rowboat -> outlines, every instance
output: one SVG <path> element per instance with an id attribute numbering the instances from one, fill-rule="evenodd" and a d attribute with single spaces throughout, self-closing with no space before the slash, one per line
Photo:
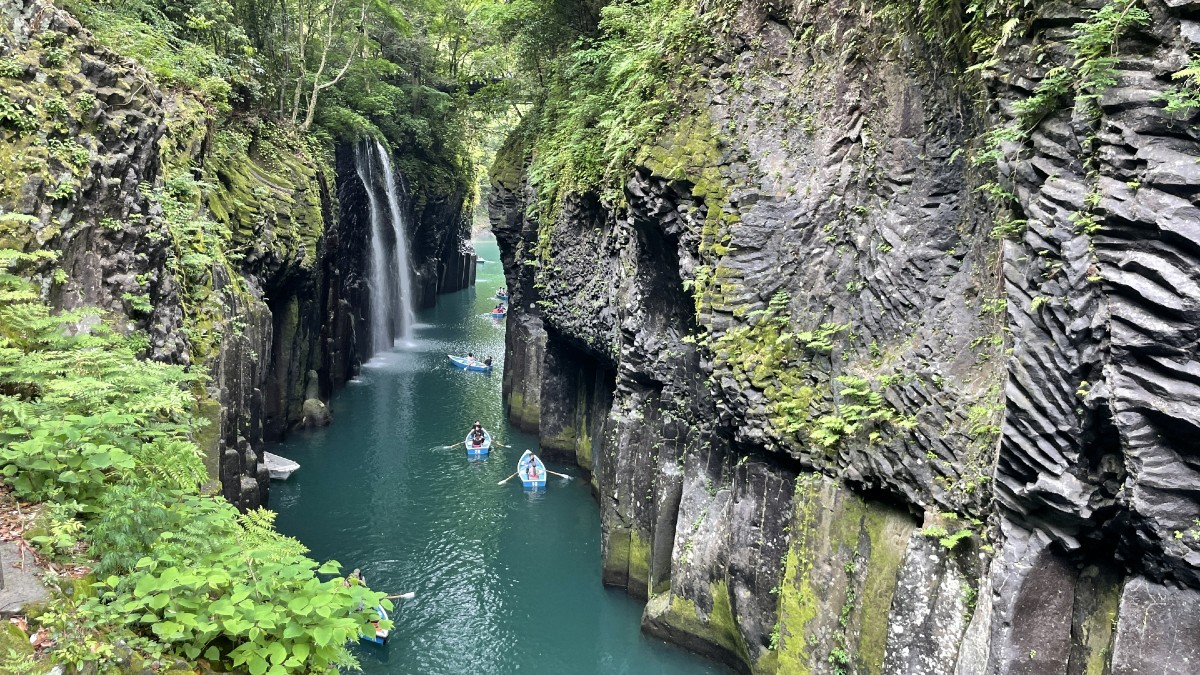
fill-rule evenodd
<path id="1" fill-rule="evenodd" d="M 262 456 L 263 464 L 267 467 L 270 479 L 281 480 L 285 480 L 293 473 L 300 468 L 299 464 L 289 459 L 264 451 Z"/>
<path id="2" fill-rule="evenodd" d="M 490 312 L 491 318 L 496 319 L 504 319 L 507 313 L 507 309 L 499 312 L 495 311 Z"/>
<path id="3" fill-rule="evenodd" d="M 507 302 L 509 299 L 509 294 L 502 291 L 498 290 L 494 296 L 498 299 Z"/>
<path id="4" fill-rule="evenodd" d="M 458 367 L 473 372 L 490 372 L 491 368 L 491 365 L 486 365 L 480 362 L 470 363 L 466 357 L 456 356 L 447 354 L 448 358 Z"/>
<path id="5" fill-rule="evenodd" d="M 526 450 L 518 461 L 517 470 L 518 475 L 521 479 L 525 488 L 530 489 L 542 488 L 546 486 L 546 468 L 540 458 L 536 457 L 530 450 Z"/>
<path id="6" fill-rule="evenodd" d="M 488 455 L 492 441 L 490 433 L 484 430 L 484 440 L 481 444 L 477 445 L 472 442 L 470 433 L 468 433 L 464 443 L 468 458 L 480 458 Z"/>
<path id="7" fill-rule="evenodd" d="M 364 642 L 382 645 L 386 643 L 389 637 L 390 631 L 379 626 L 379 622 L 374 622 L 375 632 L 374 636 L 369 635 L 360 635 L 360 640 Z M 387 621 L 389 617 L 385 609 L 381 606 L 376 606 L 375 610 L 379 615 L 381 621 Z"/>

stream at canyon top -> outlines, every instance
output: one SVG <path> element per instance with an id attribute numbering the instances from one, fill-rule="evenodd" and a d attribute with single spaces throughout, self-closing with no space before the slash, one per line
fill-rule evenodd
<path id="1" fill-rule="evenodd" d="M 372 587 L 392 594 L 415 591 L 416 599 L 397 602 L 394 631 L 387 645 L 354 647 L 365 673 L 372 674 L 697 674 L 729 671 L 639 632 L 640 602 L 600 584 L 600 510 L 577 467 L 550 462 L 549 469 L 577 476 L 573 481 L 553 477 L 543 493 L 525 493 L 517 478 L 500 487 L 496 482 L 514 472 L 518 454 L 537 440 L 506 424 L 501 401 L 504 327 L 486 315 L 504 281 L 494 238 L 474 242 L 481 257 L 476 288 L 438 297 L 438 307 L 418 312 L 414 346 L 377 355 L 331 402 L 334 423 L 323 430 L 296 433 L 270 450 L 300 462 L 302 468 L 286 482 L 273 481 L 269 506 L 279 512 L 278 529 L 301 540 L 318 560 L 335 559 L 348 571 L 359 566 Z M 485 461 L 467 461 L 461 442 L 475 418 L 513 449 L 495 448 Z M 496 359 L 493 374 L 468 373 L 453 368 L 445 355 L 469 352 Z M 431 449 L 455 443 L 454 449 Z"/>

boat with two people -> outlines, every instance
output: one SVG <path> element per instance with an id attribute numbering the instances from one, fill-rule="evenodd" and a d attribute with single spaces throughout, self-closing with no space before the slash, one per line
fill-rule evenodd
<path id="1" fill-rule="evenodd" d="M 489 454 L 492 443 L 492 439 L 490 433 L 483 429 L 477 420 L 467 435 L 464 443 L 468 458 L 482 458 Z"/>
<path id="2" fill-rule="evenodd" d="M 482 361 L 477 360 L 470 352 L 467 356 L 458 356 L 447 354 L 448 358 L 456 367 L 473 372 L 490 372 L 492 368 L 492 361 L 491 357 L 487 357 Z"/>
<path id="3" fill-rule="evenodd" d="M 507 288 L 502 288 L 497 290 L 495 297 L 503 302 L 507 302 L 509 299 L 509 293 Z"/>
<path id="4" fill-rule="evenodd" d="M 524 488 L 529 489 L 543 488 L 546 486 L 547 470 L 541 459 L 530 450 L 526 450 L 522 455 L 517 464 L 517 474 L 522 481 Z"/>
<path id="5" fill-rule="evenodd" d="M 496 319 L 505 319 L 507 312 L 507 308 L 503 303 L 499 303 L 491 310 L 490 314 L 491 318 Z"/>

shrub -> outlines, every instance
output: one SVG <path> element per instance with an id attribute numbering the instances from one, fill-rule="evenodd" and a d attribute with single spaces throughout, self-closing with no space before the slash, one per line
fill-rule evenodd
<path id="1" fill-rule="evenodd" d="M 242 515 L 220 498 L 200 494 L 198 486 L 207 476 L 192 438 L 200 428 L 189 389 L 201 380 L 179 367 L 137 360 L 134 350 L 145 344 L 144 336 L 120 337 L 98 320 L 99 310 L 54 313 L 40 301 L 36 290 L 15 272 L 40 267 L 55 257 L 45 252 L 26 254 L 0 248 L 0 473 L 20 499 L 46 501 L 48 516 L 36 542 L 49 552 L 69 553 L 80 540 L 90 541 L 97 571 L 110 575 L 97 585 L 99 597 L 65 599 L 39 619 L 52 631 L 52 659 L 80 670 L 115 666 L 114 642 L 119 639 L 149 656 L 170 655 L 194 660 L 200 656 L 252 674 L 318 672 L 355 663 L 344 644 L 372 628 L 375 605 L 390 606 L 379 593 L 329 577 L 339 572 L 336 562 L 318 567 L 299 543 L 273 531 L 273 513 L 258 511 Z"/>

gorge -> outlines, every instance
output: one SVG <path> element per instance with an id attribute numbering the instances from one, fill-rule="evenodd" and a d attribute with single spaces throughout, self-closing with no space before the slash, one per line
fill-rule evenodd
<path id="1" fill-rule="evenodd" d="M 607 17 L 614 52 L 703 55 L 670 90 L 678 108 L 612 181 L 570 188 L 583 173 L 547 179 L 547 170 L 571 168 L 551 144 L 573 119 L 510 137 L 493 170 L 492 217 L 513 295 L 505 381 L 509 415 L 558 454 L 590 470 L 602 511 L 604 580 L 648 600 L 642 627 L 748 672 L 1011 673 L 1189 673 L 1197 669 L 1196 497 L 1189 438 L 1196 432 L 1195 108 L 1170 76 L 1194 59 L 1195 8 L 1190 2 L 1098 3 L 953 3 L 749 2 L 707 7 L 725 31 L 702 50 L 675 41 L 668 5 Z M 655 38 L 628 28 L 639 20 Z"/>
<path id="2" fill-rule="evenodd" d="M 1200 491 L 1194 440 L 1200 423 L 1199 144 L 1200 3 L 1189 0 L 891 0 L 869 3 L 840 0 L 573 0 L 416 4 L 281 3 L 260 25 L 255 2 L 107 3 L 0 0 L 0 244 L 8 304 L 2 325 L 0 469 L 17 504 L 47 504 L 41 530 L 99 531 L 70 554 L 103 571 L 105 513 L 128 507 L 119 489 L 138 468 L 96 466 L 94 491 L 74 490 L 75 472 L 43 469 L 31 417 L 101 416 L 80 390 L 49 397 L 64 368 L 22 369 L 21 362 L 110 325 L 116 350 L 175 372 L 158 391 L 185 392 L 186 403 L 121 409 L 146 426 L 188 419 L 187 428 L 139 432 L 131 465 L 151 467 L 156 433 L 193 445 L 204 459 L 206 489 L 246 512 L 272 504 L 260 452 L 270 443 L 329 421 L 328 403 L 372 355 L 413 339 L 417 312 L 476 282 L 470 211 L 483 199 L 510 294 L 502 380 L 504 415 L 552 460 L 579 466 L 599 506 L 601 581 L 645 602 L 641 629 L 743 673 L 1119 674 L 1200 672 Z M 145 626 L 98 629 L 44 619 L 59 637 L 32 656 L 84 669 L 107 657 L 72 654 L 65 635 L 110 646 L 117 637 L 163 673 L 180 657 L 188 670 L 302 672 L 340 665 L 341 652 L 293 661 L 294 643 L 230 634 L 162 630 L 168 612 L 204 613 L 174 606 L 145 608 Z M 98 573 L 93 625 L 115 626 L 104 591 L 137 608 L 174 553 L 175 523 L 109 579 Z M 166 514 L 199 492 L 193 481 L 173 478 L 171 495 L 150 500 Z M 61 327 L 32 340 L 37 306 L 64 313 Z M 490 163 L 481 187 L 472 167 Z"/>

